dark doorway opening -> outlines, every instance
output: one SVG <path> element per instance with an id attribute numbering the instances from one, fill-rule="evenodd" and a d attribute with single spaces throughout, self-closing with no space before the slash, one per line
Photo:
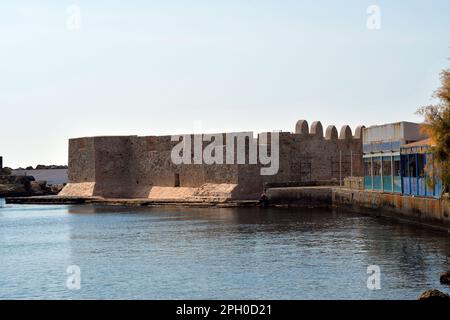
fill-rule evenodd
<path id="1" fill-rule="evenodd" d="M 175 173 L 174 178 L 174 187 L 180 187 L 180 177 L 179 173 Z"/>

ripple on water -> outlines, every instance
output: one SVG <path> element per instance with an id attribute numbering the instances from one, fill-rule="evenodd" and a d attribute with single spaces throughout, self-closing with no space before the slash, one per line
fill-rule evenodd
<path id="1" fill-rule="evenodd" d="M 449 269 L 450 241 L 448 235 L 394 222 L 342 212 L 323 210 L 235 208 L 181 208 L 169 209 L 165 208 L 82 206 L 28 206 L 6 205 L 0 209 L 0 299 L 16 298 L 87 299 L 97 298 L 106 299 L 128 298 L 133 299 L 394 299 L 415 299 L 424 289 L 435 288 L 449 292 L 439 282 L 439 272 Z M 74 264 L 81 268 L 81 290 L 74 291 L 66 289 L 67 267 Z M 381 270 L 381 290 L 372 291 L 367 289 L 368 265 L 379 265 Z"/>

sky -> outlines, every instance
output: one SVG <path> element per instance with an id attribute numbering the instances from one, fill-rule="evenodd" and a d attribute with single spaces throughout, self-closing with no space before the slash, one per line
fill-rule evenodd
<path id="1" fill-rule="evenodd" d="M 399 121 L 422 121 L 415 112 L 418 107 L 433 103 L 432 93 L 439 85 L 439 72 L 450 65 L 450 0 L 407 1 L 321 0 L 316 1 L 270 0 L 199 0 L 179 1 L 169 0 L 25 1 L 0 1 L 0 150 L 5 166 L 14 167 L 42 164 L 67 164 L 69 138 L 98 135 L 155 135 L 197 132 L 266 131 L 278 130 L 293 131 L 297 120 L 320 121 L 323 126 L 349 124 L 353 129 L 360 124 L 368 126 Z M 373 5 L 378 6 L 379 14 L 367 9 Z"/>

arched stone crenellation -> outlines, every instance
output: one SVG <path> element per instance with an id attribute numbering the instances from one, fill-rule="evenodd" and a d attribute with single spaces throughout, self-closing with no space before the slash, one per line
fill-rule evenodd
<path id="1" fill-rule="evenodd" d="M 354 136 L 352 137 L 355 139 L 362 139 L 363 129 L 365 129 L 365 126 L 363 125 L 359 125 L 361 126 L 356 127 Z"/>
<path id="2" fill-rule="evenodd" d="M 322 125 L 320 121 L 314 121 L 311 126 L 310 133 L 311 134 L 318 137 L 323 138 L 323 129 Z"/>
<path id="3" fill-rule="evenodd" d="M 298 134 L 307 134 L 309 133 L 309 129 L 308 122 L 305 120 L 300 120 L 296 122 L 295 133 Z"/>
<path id="4" fill-rule="evenodd" d="M 337 140 L 338 138 L 338 132 L 335 126 L 333 125 L 329 125 L 326 130 L 325 139 L 330 140 Z"/>
<path id="5" fill-rule="evenodd" d="M 352 130 L 351 129 L 349 125 L 343 125 L 340 130 L 339 137 L 339 139 L 344 140 L 348 140 L 353 138 Z"/>

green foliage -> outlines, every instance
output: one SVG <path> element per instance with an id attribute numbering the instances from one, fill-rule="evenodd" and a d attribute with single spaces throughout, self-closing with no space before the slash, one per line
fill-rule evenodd
<path id="1" fill-rule="evenodd" d="M 440 88 L 436 91 L 434 96 L 439 99 L 439 103 L 435 105 L 426 106 L 419 109 L 418 113 L 424 116 L 425 120 L 423 125 L 423 129 L 432 140 L 433 144 L 432 151 L 434 156 L 435 166 L 442 181 L 444 188 L 448 192 L 450 185 L 450 68 L 441 72 L 441 80 L 442 84 Z"/>

